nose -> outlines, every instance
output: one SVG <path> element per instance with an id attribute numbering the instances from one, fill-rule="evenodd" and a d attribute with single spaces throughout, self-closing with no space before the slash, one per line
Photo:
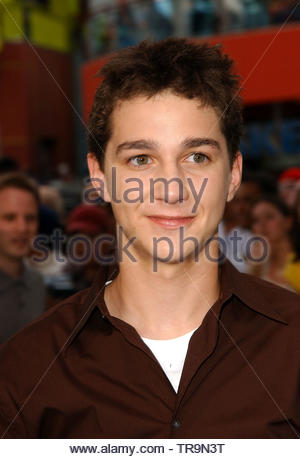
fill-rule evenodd
<path id="1" fill-rule="evenodd" d="M 28 222 L 27 222 L 25 217 L 21 216 L 20 216 L 17 221 L 17 228 L 20 233 L 26 233 L 28 231 L 29 227 Z"/>
<path id="2" fill-rule="evenodd" d="M 185 178 L 180 169 L 177 165 L 171 165 L 169 164 L 159 170 L 155 177 L 150 178 L 150 202 L 160 201 L 160 200 L 170 204 L 176 204 L 188 200 L 189 196 L 188 186 Z"/>

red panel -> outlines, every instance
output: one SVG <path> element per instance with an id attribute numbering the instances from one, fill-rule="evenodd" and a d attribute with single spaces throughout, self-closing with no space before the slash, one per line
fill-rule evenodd
<path id="1" fill-rule="evenodd" d="M 236 61 L 238 73 L 242 76 L 243 93 L 242 93 L 245 103 L 260 103 L 296 99 L 300 99 L 300 87 L 299 83 L 300 69 L 299 51 L 300 35 L 300 25 L 292 25 L 281 28 L 273 28 L 261 29 L 241 35 L 223 37 L 222 42 L 227 53 Z M 220 37 L 215 37 L 210 40 L 211 43 L 220 43 Z"/>
<path id="2" fill-rule="evenodd" d="M 237 65 L 237 73 L 241 75 L 243 89 L 242 96 L 246 104 L 263 103 L 295 99 L 300 99 L 300 62 L 298 49 L 300 41 L 300 25 L 295 24 L 281 28 L 275 27 L 270 27 L 240 34 L 225 35 L 212 37 L 208 41 L 213 44 L 222 43 L 226 52 L 234 59 Z M 85 63 L 82 67 L 83 101 L 85 120 L 90 111 L 95 91 L 99 84 L 100 80 L 94 76 L 108 57 L 102 57 Z"/>
<path id="3" fill-rule="evenodd" d="M 56 157 L 53 163 L 64 161 L 74 164 L 75 156 L 73 151 L 74 127 L 73 122 L 74 112 L 68 101 L 72 102 L 72 68 L 70 56 L 56 52 L 35 47 L 35 51 L 26 43 L 5 45 L 0 55 L 0 137 L 4 155 L 9 155 L 17 159 L 23 169 L 35 169 L 37 162 L 36 152 L 38 140 L 44 137 L 52 137 L 57 139 Z"/>
<path id="4" fill-rule="evenodd" d="M 22 49 L 13 45 L 5 45 L 1 53 L 0 66 L 0 137 L 1 147 L 5 155 L 9 155 L 18 160 L 23 168 L 29 167 L 30 163 L 29 121 L 26 88 L 24 80 L 26 71 L 22 62 Z"/>
<path id="5" fill-rule="evenodd" d="M 93 102 L 95 92 L 100 83 L 101 79 L 95 76 L 101 67 L 102 67 L 109 57 L 110 56 L 101 57 L 90 61 L 86 63 L 82 66 L 82 93 L 83 101 L 82 99 L 83 109 L 83 118 L 87 121 L 90 113 Z"/>
<path id="6" fill-rule="evenodd" d="M 56 157 L 52 163 L 65 162 L 74 163 L 75 157 L 73 150 L 74 129 L 73 122 L 74 112 L 72 106 L 73 95 L 72 90 L 71 58 L 66 55 L 52 51 L 38 48 L 39 59 L 33 52 L 31 48 L 27 47 L 24 56 L 28 69 L 27 75 L 28 101 L 30 105 L 30 130 L 31 138 L 34 142 L 41 137 L 52 137 L 57 139 Z M 34 150 L 37 145 L 33 145 Z"/>

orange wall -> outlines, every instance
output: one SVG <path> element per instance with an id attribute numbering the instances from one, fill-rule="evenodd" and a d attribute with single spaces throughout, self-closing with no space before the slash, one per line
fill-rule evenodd
<path id="1" fill-rule="evenodd" d="M 83 64 L 81 71 L 82 77 L 82 93 L 83 115 L 84 119 L 88 120 L 89 115 L 93 103 L 94 95 L 96 90 L 99 85 L 100 79 L 95 76 L 99 70 L 108 58 L 109 57 L 100 57 L 93 60 L 91 60 Z"/>
<path id="2" fill-rule="evenodd" d="M 256 30 L 245 33 L 211 37 L 208 41 L 213 44 L 222 43 L 226 52 L 234 59 L 237 65 L 237 72 L 242 78 L 243 91 L 242 95 L 246 104 L 263 103 L 296 99 L 300 99 L 300 61 L 299 56 L 300 34 L 300 25 L 295 24 L 283 28 L 271 27 Z M 107 58 L 103 57 L 86 62 L 82 67 L 83 107 L 85 120 L 90 111 L 95 91 L 99 83 L 99 78 L 94 78 L 97 72 Z"/>
<path id="3" fill-rule="evenodd" d="M 221 41 L 224 45 L 226 52 L 236 61 L 238 73 L 242 78 L 242 84 L 244 88 L 242 95 L 246 103 L 250 104 L 289 100 L 294 99 L 300 99 L 300 86 L 299 82 L 300 74 L 300 61 L 299 56 L 300 34 L 300 24 L 296 25 L 286 26 L 281 30 L 277 27 L 256 30 L 246 34 L 226 36 Z M 220 43 L 220 37 L 215 37 L 209 41 L 214 44 Z"/>

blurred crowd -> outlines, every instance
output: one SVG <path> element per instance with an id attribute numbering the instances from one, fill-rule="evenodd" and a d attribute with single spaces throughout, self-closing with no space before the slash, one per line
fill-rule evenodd
<path id="1" fill-rule="evenodd" d="M 40 184 L 24 173 L 19 171 L 18 165 L 12 158 L 0 158 L 0 342 L 4 341 L 57 302 L 89 286 L 97 273 L 99 282 L 104 283 L 107 277 L 116 267 L 113 262 L 107 262 L 116 251 L 114 242 L 115 224 L 111 208 L 102 201 L 87 180 L 83 181 L 81 197 L 68 211 L 62 190 L 63 186 L 56 181 Z M 220 249 L 240 271 L 255 275 L 300 294 L 300 167 L 294 167 L 283 171 L 278 177 L 264 172 L 245 171 L 241 185 L 234 199 L 227 204 L 223 220 L 219 226 Z"/>
<path id="2" fill-rule="evenodd" d="M 234 199 L 227 204 L 223 220 L 219 227 L 219 237 L 224 240 L 223 251 L 233 264 L 242 272 L 254 275 L 300 294 L 300 167 L 293 167 L 284 171 L 276 178 L 265 172 L 244 172 L 242 183 Z"/>
<path id="3" fill-rule="evenodd" d="M 135 44 L 147 38 L 162 39 L 173 35 L 180 36 L 199 36 L 231 32 L 262 27 L 300 20 L 300 11 L 295 0 L 162 0 L 129 0 L 118 7 L 114 6 L 104 12 L 100 11 L 90 15 L 86 23 L 86 47 L 90 56 L 97 55 Z"/>

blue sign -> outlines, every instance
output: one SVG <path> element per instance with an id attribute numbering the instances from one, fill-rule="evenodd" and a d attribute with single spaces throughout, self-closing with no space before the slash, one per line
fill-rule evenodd
<path id="1" fill-rule="evenodd" d="M 274 122 L 260 123 L 251 123 L 246 125 L 246 133 L 241 144 L 241 150 L 245 157 L 272 156 L 293 155 L 300 154 L 300 119 L 298 119 L 281 121 L 279 127 Z"/>

